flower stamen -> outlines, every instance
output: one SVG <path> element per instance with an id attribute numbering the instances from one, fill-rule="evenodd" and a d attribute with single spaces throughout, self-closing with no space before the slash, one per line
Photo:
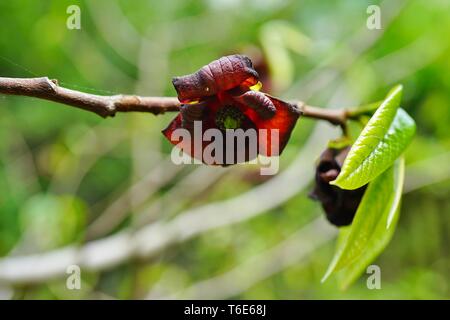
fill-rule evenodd
<path id="1" fill-rule="evenodd" d="M 230 129 L 236 129 L 240 127 L 243 120 L 245 116 L 240 109 L 234 106 L 225 106 L 220 109 L 217 112 L 215 121 L 218 127 L 223 130 Z"/>

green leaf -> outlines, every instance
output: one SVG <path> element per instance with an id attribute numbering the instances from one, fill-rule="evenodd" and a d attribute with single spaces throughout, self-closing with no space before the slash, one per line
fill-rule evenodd
<path id="1" fill-rule="evenodd" d="M 367 124 L 353 145 L 347 157 L 344 162 L 342 169 L 338 177 L 330 183 L 338 186 L 343 189 L 356 189 L 366 184 L 375 178 L 387 169 L 401 154 L 411 141 L 415 132 L 415 125 L 414 121 L 403 109 L 399 108 L 402 93 L 402 86 L 397 86 L 391 91 L 372 117 Z"/>
<path id="2" fill-rule="evenodd" d="M 401 157 L 387 170 L 370 183 L 364 195 L 356 213 L 353 223 L 350 227 L 341 228 L 336 253 L 322 280 L 325 281 L 330 275 L 339 271 L 341 278 L 341 286 L 346 287 L 352 283 L 364 270 L 383 250 L 391 238 L 393 234 L 399 214 L 399 209 L 404 179 L 404 161 Z"/>
<path id="3" fill-rule="evenodd" d="M 388 229 L 385 229 L 381 222 L 377 227 L 375 233 L 384 234 L 382 237 L 376 238 L 371 246 L 370 250 L 365 251 L 361 254 L 356 262 L 350 265 L 345 268 L 339 273 L 338 278 L 339 284 L 342 289 L 348 288 L 353 282 L 357 280 L 360 276 L 366 269 L 376 258 L 383 251 L 390 241 L 394 233 L 396 226 L 397 221 L 400 213 L 400 205 L 394 212 L 395 214 L 393 215 L 394 219 Z"/>

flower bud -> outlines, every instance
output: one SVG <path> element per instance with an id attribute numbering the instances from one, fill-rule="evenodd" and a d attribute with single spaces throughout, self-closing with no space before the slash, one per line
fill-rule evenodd
<path id="1" fill-rule="evenodd" d="M 335 180 L 341 170 L 344 161 L 347 155 L 350 150 L 350 146 L 338 149 L 336 148 L 327 148 L 321 155 L 316 168 L 315 179 L 315 185 L 313 191 L 308 195 L 313 199 L 321 202 L 323 208 L 326 214 L 327 219 L 333 224 L 337 226 L 343 226 L 351 224 L 362 197 L 365 191 L 366 185 L 356 190 L 345 190 L 333 185 L 330 185 L 329 182 Z"/>

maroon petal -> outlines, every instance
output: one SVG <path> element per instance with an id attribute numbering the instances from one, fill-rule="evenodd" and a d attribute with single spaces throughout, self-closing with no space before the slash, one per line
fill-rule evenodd
<path id="1" fill-rule="evenodd" d="M 182 126 L 185 128 L 193 129 L 194 123 L 194 121 L 202 121 L 206 111 L 207 103 L 208 102 L 204 101 L 199 103 L 193 104 L 187 104 L 181 105 L 180 109 L 180 113 L 182 117 Z"/>
<path id="2" fill-rule="evenodd" d="M 252 90 L 238 96 L 234 97 L 235 100 L 241 103 L 254 110 L 260 118 L 264 120 L 269 119 L 275 116 L 277 110 L 271 99 L 268 98 L 264 93 L 257 91 L 252 91 Z"/>
<path id="3" fill-rule="evenodd" d="M 179 100 L 184 103 L 195 100 L 214 95 L 221 91 L 225 91 L 243 85 L 249 87 L 256 84 L 259 78 L 258 74 L 253 68 L 251 61 L 248 57 L 241 55 L 226 56 L 214 61 L 192 74 L 173 78 L 172 82 L 178 94 Z"/>
<path id="4" fill-rule="evenodd" d="M 180 107 L 180 112 L 169 124 L 162 132 L 169 142 L 183 150 L 192 157 L 202 160 L 203 149 L 210 142 L 202 142 L 201 146 L 201 150 L 195 150 L 195 138 L 194 121 L 199 121 L 201 124 L 201 137 L 207 129 L 215 127 L 214 114 L 213 115 L 214 106 L 218 101 L 211 99 L 211 100 L 202 102 L 197 104 L 185 104 Z M 185 141 L 175 134 L 177 129 L 186 129 L 190 137 L 189 141 Z"/>
<path id="5" fill-rule="evenodd" d="M 259 153 L 266 156 L 276 156 L 281 154 L 287 143 L 298 119 L 301 113 L 300 109 L 295 105 L 278 99 L 269 95 L 265 94 L 267 98 L 271 101 L 276 110 L 275 114 L 272 118 L 265 119 L 254 113 L 253 114 L 249 113 L 249 116 L 259 130 L 266 129 L 266 138 L 261 137 L 259 145 Z M 277 134 L 274 130 L 278 130 L 278 143 L 275 141 L 272 142 L 271 136 Z"/>
<path id="6" fill-rule="evenodd" d="M 181 149 L 192 157 L 210 164 L 230 165 L 243 162 L 247 162 L 257 157 L 258 153 L 258 134 L 256 126 L 250 118 L 242 114 L 242 119 L 238 129 L 242 129 L 241 133 L 246 132 L 251 129 L 253 134 L 254 140 L 246 139 L 240 141 L 242 143 L 236 143 L 240 140 L 236 138 L 232 141 L 226 142 L 230 137 L 224 129 L 219 127 L 217 123 L 218 115 L 223 108 L 230 108 L 230 105 L 223 105 L 217 100 L 211 99 L 207 102 L 203 102 L 196 104 L 182 105 L 180 113 L 171 122 L 167 128 L 162 131 L 165 137 L 174 145 Z M 213 154 L 214 161 L 204 158 L 204 154 L 210 154 L 204 150 L 214 141 L 204 141 L 204 134 L 209 129 L 216 129 L 216 133 L 221 135 L 223 144 L 218 145 L 216 151 L 221 153 L 222 157 L 217 154 Z M 186 141 L 180 138 L 180 134 L 175 134 L 177 129 L 183 129 L 188 132 L 190 139 Z M 196 132 L 194 125 L 194 121 L 199 121 L 201 124 L 201 132 Z M 196 134 L 200 134 L 201 141 L 199 145 L 195 144 Z M 249 144 L 254 141 L 253 149 Z M 211 147 L 207 151 L 213 148 Z"/>

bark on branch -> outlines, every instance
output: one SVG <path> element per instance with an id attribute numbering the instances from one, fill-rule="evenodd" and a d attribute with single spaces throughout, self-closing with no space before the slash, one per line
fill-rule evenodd
<path id="1" fill-rule="evenodd" d="M 106 96 L 91 94 L 70 89 L 59 86 L 57 80 L 52 80 L 46 77 L 36 78 L 8 78 L 0 77 L 0 93 L 10 95 L 28 96 L 52 101 L 83 109 L 97 114 L 102 117 L 114 116 L 118 112 L 130 112 L 134 111 L 143 112 L 149 112 L 155 115 L 170 111 L 179 111 L 179 104 L 178 98 L 158 97 L 143 97 L 132 95 L 120 95 Z"/>

